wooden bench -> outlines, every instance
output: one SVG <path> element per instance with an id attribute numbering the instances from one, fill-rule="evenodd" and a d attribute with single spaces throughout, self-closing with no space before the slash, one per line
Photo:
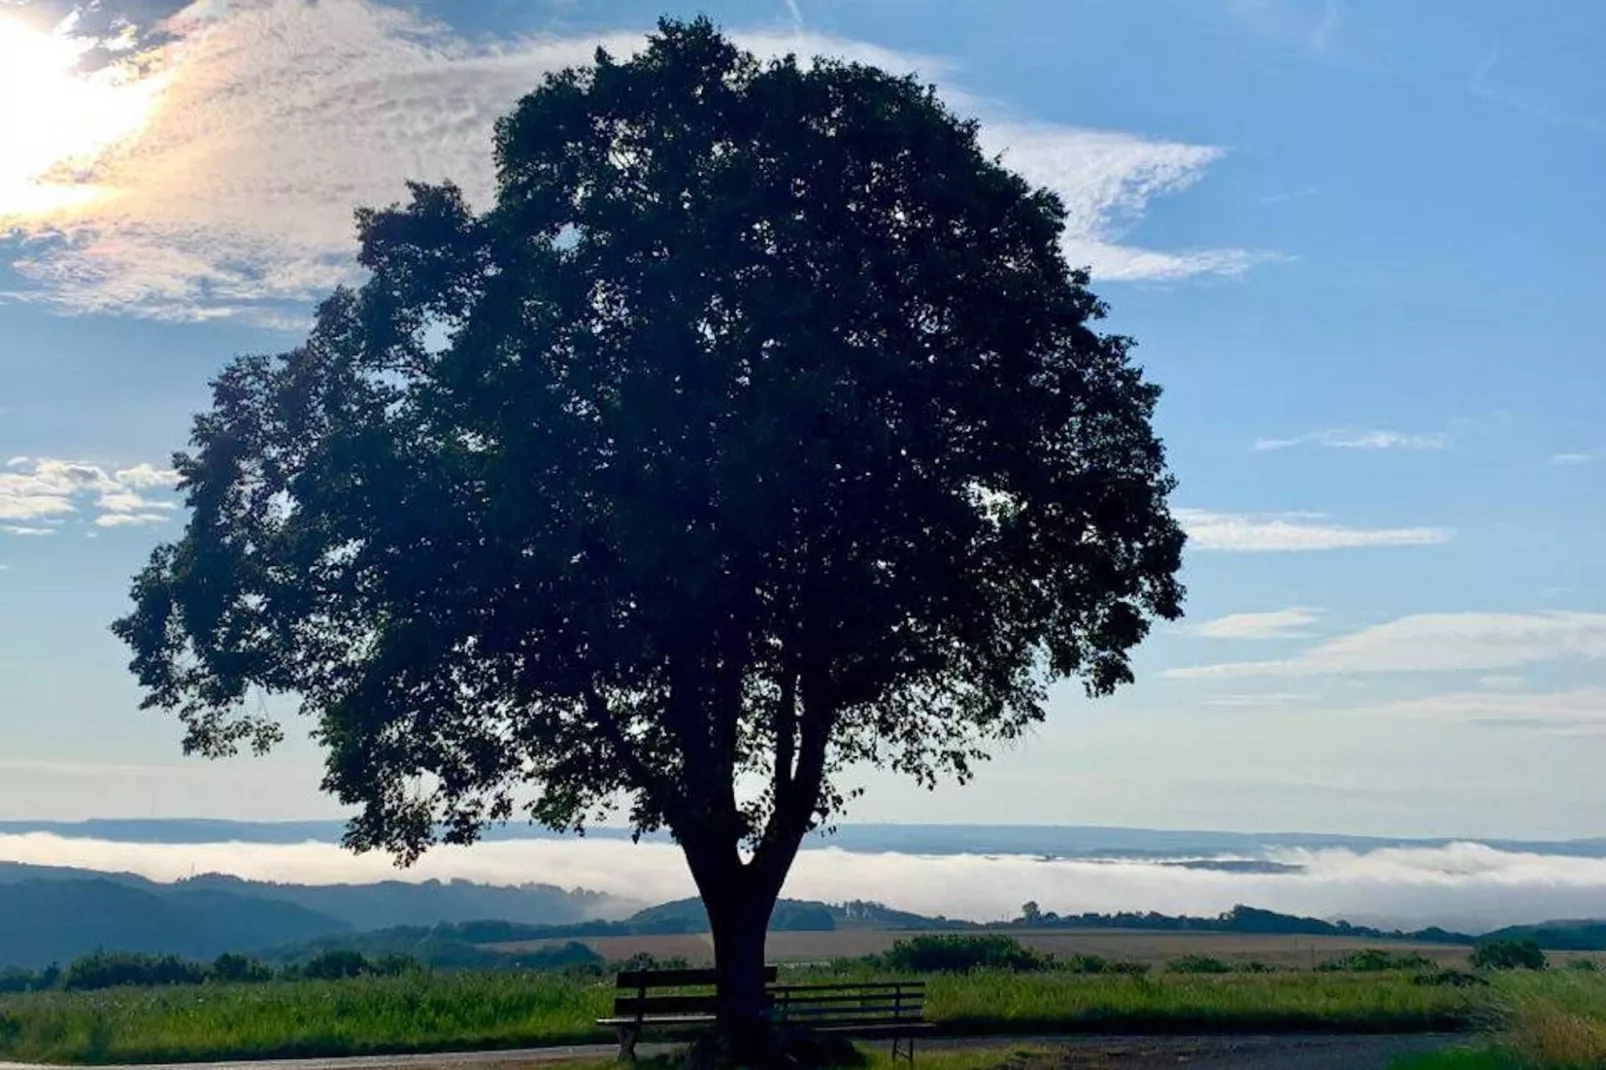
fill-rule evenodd
<path id="1" fill-rule="evenodd" d="M 771 985 L 768 989 L 773 1019 L 778 1023 L 801 1026 L 816 1031 L 864 1038 L 884 1037 L 892 1039 L 892 1060 L 903 1058 L 913 1067 L 916 1035 L 932 1031 L 933 1026 L 924 1020 L 925 990 L 924 981 L 905 981 Z"/>
<path id="2" fill-rule="evenodd" d="M 933 1028 L 924 1021 L 924 982 L 916 981 L 776 985 L 776 967 L 766 968 L 766 993 L 773 1020 L 779 1025 L 799 1026 L 815 1031 L 863 1037 L 891 1037 L 894 1058 L 914 1063 L 914 1037 Z M 643 1029 L 650 1027 L 673 1031 L 709 1025 L 716 1021 L 715 971 L 711 969 L 624 971 L 617 975 L 612 1017 L 597 1020 L 598 1025 L 615 1028 L 619 1041 L 619 1058 L 630 1061 Z"/>

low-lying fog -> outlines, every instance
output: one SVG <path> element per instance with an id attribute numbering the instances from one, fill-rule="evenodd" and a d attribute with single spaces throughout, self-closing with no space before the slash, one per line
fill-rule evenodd
<path id="1" fill-rule="evenodd" d="M 1410 928 L 1434 924 L 1472 930 L 1557 918 L 1606 917 L 1606 860 L 1503 851 L 1474 842 L 1441 847 L 1389 848 L 1363 852 L 1339 849 L 1270 849 L 1258 857 L 1294 868 L 1274 873 L 1234 872 L 1129 860 L 1045 860 L 1019 855 L 951 855 L 939 857 L 892 853 L 850 853 L 830 846 L 802 851 L 785 892 L 790 897 L 825 900 L 872 899 L 907 910 L 982 920 L 1012 918 L 1027 899 L 1059 913 L 1133 911 L 1213 915 L 1241 903 L 1283 912 Z M 463 879 L 496 884 L 535 882 L 592 889 L 648 903 L 693 895 L 693 886 L 677 848 L 670 845 L 610 840 L 524 840 L 482 843 L 471 848 L 437 848 L 411 869 L 397 870 L 383 854 L 353 855 L 332 844 L 142 844 L 30 834 L 0 836 L 0 860 L 135 873 L 164 882 L 213 871 L 259 880 L 300 883 L 358 883 L 385 880 Z"/>

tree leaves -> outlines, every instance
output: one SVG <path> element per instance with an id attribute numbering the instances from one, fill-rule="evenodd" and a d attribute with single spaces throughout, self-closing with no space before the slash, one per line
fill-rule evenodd
<path id="1" fill-rule="evenodd" d="M 286 355 L 237 359 L 219 378 L 181 466 L 193 516 L 181 541 L 159 550 L 134 585 L 135 611 L 117 625 L 151 705 L 176 711 L 203 753 L 271 740 L 272 729 L 244 700 L 258 690 L 298 698 L 329 750 L 327 789 L 361 809 L 350 842 L 412 857 L 439 836 L 468 842 L 483 824 L 522 813 L 557 828 L 576 827 L 623 798 L 639 829 L 669 824 L 700 865 L 729 865 L 743 839 L 782 877 L 803 831 L 842 806 L 838 778 L 852 762 L 884 763 L 929 784 L 957 775 L 1042 716 L 1049 682 L 1077 676 L 1097 695 L 1131 679 L 1127 656 L 1155 616 L 1178 616 L 1181 532 L 1166 508 L 1171 481 L 1149 422 L 1158 394 L 1128 359 L 1128 341 L 1092 330 L 1104 308 L 1060 257 L 1061 206 L 980 152 L 974 124 L 954 119 L 929 88 L 857 64 L 754 61 L 701 21 L 664 22 L 642 55 L 552 76 L 497 126 L 498 202 L 475 216 L 454 186 L 411 185 L 409 203 L 357 214 L 368 283 L 326 301 L 307 343 Z"/>

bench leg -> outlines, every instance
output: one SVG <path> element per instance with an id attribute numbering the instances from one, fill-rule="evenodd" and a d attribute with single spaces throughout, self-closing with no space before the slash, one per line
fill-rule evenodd
<path id="1" fill-rule="evenodd" d="M 616 1031 L 619 1045 L 618 1059 L 622 1062 L 635 1062 L 635 1048 L 639 1033 L 635 1026 L 619 1026 Z"/>

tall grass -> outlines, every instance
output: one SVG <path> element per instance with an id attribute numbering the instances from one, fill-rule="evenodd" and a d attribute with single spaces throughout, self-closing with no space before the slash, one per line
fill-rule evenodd
<path id="1" fill-rule="evenodd" d="M 593 1023 L 610 1009 L 611 984 L 585 984 L 546 975 L 444 973 L 328 982 L 310 981 L 247 985 L 209 985 L 159 989 L 115 989 L 83 994 L 41 993 L 0 1000 L 0 1058 L 19 1061 L 107 1063 L 193 1061 L 241 1057 L 263 1058 L 548 1045 L 608 1039 Z"/>
<path id="2" fill-rule="evenodd" d="M 1465 1029 L 1486 1012 L 1485 997 L 1470 990 L 1414 984 L 1408 975 L 1295 974 L 1165 975 L 1140 977 L 980 973 L 960 976 L 938 976 L 928 979 L 928 1017 L 952 1033 L 1104 1032 L 1113 1031 L 1167 1033 L 1249 1031 L 1392 1032 Z"/>
<path id="3" fill-rule="evenodd" d="M 612 1040 L 593 1023 L 611 1009 L 612 979 L 587 980 L 545 973 L 422 973 L 350 980 L 39 993 L 0 999 L 0 1060 L 95 1063 L 161 1062 L 538 1046 Z M 1419 983 L 1406 973 L 1157 974 L 1146 977 L 1060 973 L 983 972 L 927 976 L 927 1017 L 948 1033 L 1018 1035 L 1037 1033 L 1290 1031 L 1377 1032 L 1468 1030 L 1486 1023 L 1505 1027 L 1511 1047 L 1536 1059 L 1592 1059 L 1606 1049 L 1606 976 L 1549 970 L 1543 974 L 1497 977 L 1491 985 L 1467 988 Z M 865 979 L 862 969 L 834 974 L 811 970 L 808 979 Z"/>

